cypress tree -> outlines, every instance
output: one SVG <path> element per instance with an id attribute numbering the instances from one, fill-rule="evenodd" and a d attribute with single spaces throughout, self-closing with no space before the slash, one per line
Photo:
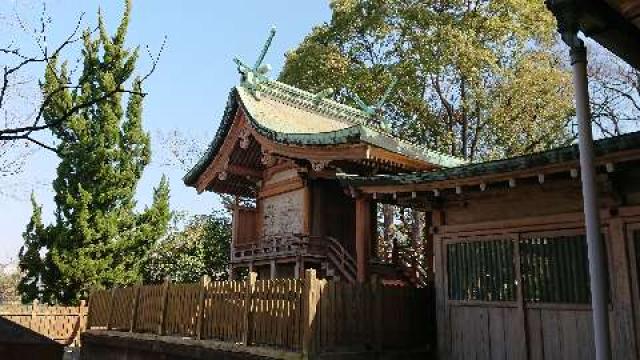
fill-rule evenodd
<path id="1" fill-rule="evenodd" d="M 98 14 L 98 32 L 95 36 L 87 29 L 83 34 L 83 65 L 78 88 L 60 90 L 68 82 L 69 74 L 66 63 L 58 67 L 55 60 L 46 68 L 43 93 L 53 95 L 52 100 L 45 105 L 44 120 L 51 123 L 78 105 L 95 101 L 94 105 L 76 111 L 67 121 L 52 128 L 53 135 L 59 140 L 56 149 L 61 159 L 53 185 L 56 206 L 54 223 L 46 227 L 40 234 L 29 231 L 25 239 L 44 247 L 46 254 L 40 266 L 40 289 L 37 296 L 44 302 L 72 304 L 85 297 L 91 288 L 131 284 L 141 280 L 141 262 L 153 243 L 166 232 L 170 217 L 168 181 L 163 177 L 155 191 L 152 204 L 140 212 L 136 211 L 135 191 L 138 182 L 150 160 L 150 135 L 142 127 L 143 92 L 141 79 L 133 75 L 140 48 L 126 49 L 125 42 L 132 2 L 127 1 L 122 21 L 113 36 L 108 33 L 102 15 Z M 25 254 L 33 253 L 27 241 Z M 124 90 L 129 83 L 131 91 Z"/>

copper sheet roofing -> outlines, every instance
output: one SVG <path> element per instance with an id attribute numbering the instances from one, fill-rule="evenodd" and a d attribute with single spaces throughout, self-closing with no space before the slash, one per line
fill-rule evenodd
<path id="1" fill-rule="evenodd" d="M 250 125 L 259 133 L 275 143 L 300 146 L 311 145 L 333 145 L 363 143 L 368 144 L 439 167 L 448 167 L 462 165 L 464 161 L 454 157 L 438 153 L 395 137 L 383 129 L 371 123 L 369 116 L 361 110 L 327 99 L 318 97 L 314 94 L 276 81 L 269 80 L 260 84 L 258 96 L 241 86 L 234 87 L 231 91 L 221 124 L 209 148 L 200 160 L 184 177 L 184 182 L 188 185 L 192 185 L 210 162 L 215 158 L 230 128 L 238 108 L 246 114 Z"/>

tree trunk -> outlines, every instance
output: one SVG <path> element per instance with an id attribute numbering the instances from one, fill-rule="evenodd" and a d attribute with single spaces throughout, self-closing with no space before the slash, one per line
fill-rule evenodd
<path id="1" fill-rule="evenodd" d="M 383 247 L 385 251 L 384 258 L 388 260 L 388 250 L 392 245 L 393 231 L 394 207 L 388 204 L 383 204 Z"/>

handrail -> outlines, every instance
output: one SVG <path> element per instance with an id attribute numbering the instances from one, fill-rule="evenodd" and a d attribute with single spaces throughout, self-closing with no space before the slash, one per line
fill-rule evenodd
<path id="1" fill-rule="evenodd" d="M 332 262 L 335 267 L 339 269 L 343 276 L 350 282 L 355 282 L 357 272 L 356 261 L 338 240 L 330 236 L 326 236 L 327 244 L 327 256 Z"/>

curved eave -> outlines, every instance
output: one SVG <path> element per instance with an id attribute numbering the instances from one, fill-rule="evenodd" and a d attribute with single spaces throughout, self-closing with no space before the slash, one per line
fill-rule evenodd
<path id="1" fill-rule="evenodd" d="M 438 167 L 453 167 L 466 163 L 461 159 L 426 150 L 409 143 L 359 124 L 333 131 L 312 133 L 288 133 L 275 131 L 261 124 L 251 113 L 243 103 L 237 88 L 232 88 L 220 126 L 214 138 L 206 152 L 199 160 L 193 168 L 187 172 L 183 179 L 184 183 L 189 186 L 193 186 L 199 177 L 203 173 L 210 162 L 214 159 L 223 143 L 230 129 L 238 109 L 242 110 L 249 122 L 256 132 L 273 142 L 282 145 L 305 146 L 323 146 L 362 143 L 374 146 L 405 157 L 425 163 L 425 168 L 428 165 Z"/>

